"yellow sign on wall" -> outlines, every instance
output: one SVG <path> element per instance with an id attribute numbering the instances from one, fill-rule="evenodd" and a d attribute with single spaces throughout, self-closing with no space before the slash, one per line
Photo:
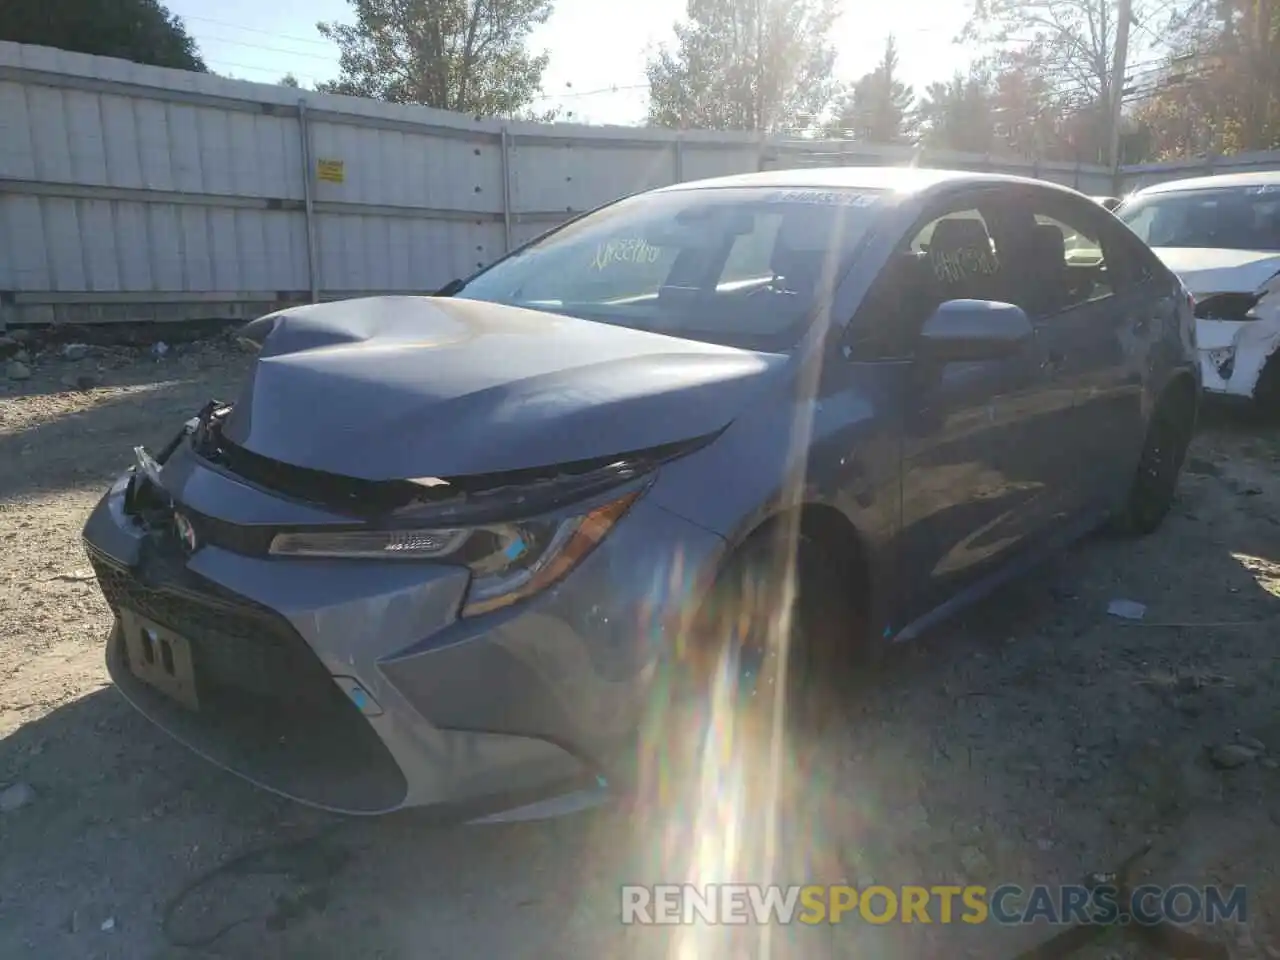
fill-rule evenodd
<path id="1" fill-rule="evenodd" d="M 322 181 L 337 183 L 343 183 L 345 178 L 344 161 L 333 159 L 318 159 L 317 164 L 317 178 Z"/>

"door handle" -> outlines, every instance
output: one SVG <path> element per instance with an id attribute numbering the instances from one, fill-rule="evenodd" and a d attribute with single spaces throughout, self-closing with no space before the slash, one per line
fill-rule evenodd
<path id="1" fill-rule="evenodd" d="M 1040 365 L 1040 369 L 1045 372 L 1055 372 L 1061 369 L 1065 361 L 1065 355 L 1061 352 L 1056 350 L 1052 350 L 1047 352 Z"/>

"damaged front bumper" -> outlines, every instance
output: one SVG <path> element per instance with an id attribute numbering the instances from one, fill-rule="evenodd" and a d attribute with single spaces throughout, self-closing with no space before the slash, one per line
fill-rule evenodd
<path id="1" fill-rule="evenodd" d="M 350 525 L 352 516 L 268 490 L 206 460 L 184 440 L 162 466 L 158 478 L 173 507 L 167 517 L 128 505 L 133 473 L 115 482 L 87 520 L 83 538 L 104 592 L 118 618 L 106 651 L 110 673 L 125 696 L 150 719 L 203 756 L 269 790 L 315 806 L 347 813 L 382 813 L 404 807 L 456 805 L 476 813 L 489 813 L 626 779 L 653 674 L 699 583 L 720 559 L 723 541 L 639 496 L 606 536 L 568 574 L 541 592 L 495 612 L 460 618 L 472 573 L 464 566 L 392 559 L 325 559 L 273 556 L 261 549 L 271 530 Z M 124 631 L 138 618 L 171 632 L 191 646 L 198 710 L 139 678 Z"/>
<path id="2" fill-rule="evenodd" d="M 1253 399 L 1263 371 L 1280 349 L 1280 315 L 1270 320 L 1257 319 L 1239 320 L 1204 318 L 1197 320 L 1197 342 L 1204 389 L 1209 393 Z"/>
<path id="3" fill-rule="evenodd" d="M 1196 337 L 1204 389 L 1210 393 L 1246 399 L 1255 398 L 1263 372 L 1280 350 L 1280 282 L 1274 278 L 1257 291 L 1201 294 L 1196 297 Z"/>

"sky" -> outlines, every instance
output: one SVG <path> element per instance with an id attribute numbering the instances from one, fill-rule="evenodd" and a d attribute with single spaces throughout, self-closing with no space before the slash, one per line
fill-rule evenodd
<path id="1" fill-rule="evenodd" d="M 674 41 L 673 24 L 684 16 L 685 0 L 555 0 L 554 14 L 531 36 L 529 48 L 551 54 L 537 108 L 563 107 L 574 121 L 598 124 L 635 124 L 643 121 L 647 108 L 646 57 L 662 43 Z M 274 82 L 290 71 L 307 87 L 338 75 L 338 49 L 318 35 L 316 21 L 353 21 L 347 0 L 167 0 L 164 5 L 183 19 L 209 67 L 217 73 L 260 82 Z M 845 0 L 846 10 L 832 36 L 838 51 L 837 74 L 849 81 L 874 68 L 882 54 L 886 37 L 893 32 L 898 44 L 903 80 L 921 92 L 931 81 L 945 80 L 968 63 L 969 53 L 953 42 L 972 7 L 970 0 Z"/>

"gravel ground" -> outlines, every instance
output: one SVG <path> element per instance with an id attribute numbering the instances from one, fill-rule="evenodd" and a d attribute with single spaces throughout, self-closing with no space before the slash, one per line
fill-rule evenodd
<path id="1" fill-rule="evenodd" d="M 248 361 L 223 339 L 172 347 L 162 357 L 143 347 L 27 350 L 15 379 L 0 379 L 0 605 L 8 631 L 0 647 L 0 956 L 52 958 L 287 957 L 627 957 L 727 955 L 722 931 L 621 927 L 617 884 L 683 879 L 695 848 L 679 830 L 680 818 L 610 809 L 545 824 L 444 828 L 414 814 L 372 821 L 340 821 L 264 794 L 207 765 L 137 717 L 108 684 L 101 656 L 108 615 L 78 542 L 79 528 L 106 481 L 126 464 L 133 444 L 157 445 L 208 397 L 231 395 Z M 850 721 L 814 750 L 800 806 L 788 809 L 779 845 L 781 872 L 797 881 L 858 883 L 1075 882 L 1087 871 L 1110 868 L 1148 840 L 1147 875 L 1168 882 L 1247 884 L 1249 920 L 1209 931 L 1240 957 L 1280 958 L 1280 647 L 1280 433 L 1216 414 L 1197 437 L 1176 510 L 1159 534 L 1138 542 L 1095 537 L 891 659 L 882 676 L 850 695 Z M 772 956 L 1007 956 L 1044 929 L 848 925 L 773 931 Z M 704 823 L 735 822 L 748 842 L 762 836 L 763 824 L 725 809 L 724 785 L 697 797 Z M 1145 619 L 1130 623 L 1105 612 L 1116 597 L 1146 604 Z M 1089 956 L 1137 956 L 1130 948 L 1111 943 Z"/>

